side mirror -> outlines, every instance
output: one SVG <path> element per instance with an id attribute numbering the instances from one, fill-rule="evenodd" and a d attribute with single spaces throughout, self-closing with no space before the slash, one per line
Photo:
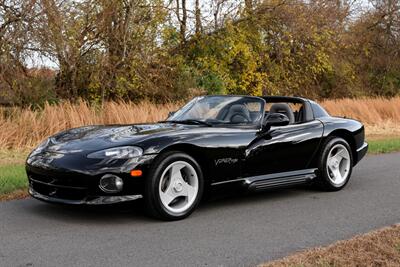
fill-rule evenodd
<path id="1" fill-rule="evenodd" d="M 285 126 L 289 124 L 290 122 L 289 118 L 285 115 L 280 113 L 270 113 L 264 121 L 263 126 L 263 131 L 265 131 L 269 130 L 271 126 Z"/>

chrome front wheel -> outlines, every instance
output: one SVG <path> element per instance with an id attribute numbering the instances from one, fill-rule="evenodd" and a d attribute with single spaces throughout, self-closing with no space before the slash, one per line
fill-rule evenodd
<path id="1" fill-rule="evenodd" d="M 172 163 L 167 167 L 165 169 L 161 176 L 159 187 L 159 195 L 162 203 L 165 208 L 169 211 L 173 213 L 179 213 L 186 212 L 192 205 L 196 199 L 199 191 L 199 183 L 198 176 L 194 167 L 185 161 L 177 161 Z"/>
<path id="2" fill-rule="evenodd" d="M 144 197 L 147 205 L 147 211 L 153 216 L 165 220 L 180 220 L 190 215 L 195 209 L 200 202 L 203 193 L 204 181 L 201 167 L 193 157 L 183 152 L 177 151 L 170 151 L 162 154 L 153 162 L 145 182 L 145 193 Z"/>

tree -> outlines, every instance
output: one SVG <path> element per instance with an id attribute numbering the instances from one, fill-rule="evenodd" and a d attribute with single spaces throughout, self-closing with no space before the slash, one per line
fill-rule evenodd
<path id="1" fill-rule="evenodd" d="M 176 16 L 179 23 L 180 33 L 181 42 L 184 43 L 186 42 L 187 21 L 187 13 L 186 0 L 176 0 Z"/>
<path id="2" fill-rule="evenodd" d="M 8 99 L 16 104 L 28 104 L 33 95 L 30 91 L 32 88 L 32 83 L 24 83 L 30 79 L 30 74 L 26 65 L 26 61 L 31 54 L 30 52 L 32 31 L 32 23 L 39 14 L 37 10 L 37 4 L 35 0 L 2 0 L 0 3 L 0 97 Z"/>
<path id="3" fill-rule="evenodd" d="M 199 0 L 195 0 L 195 30 L 196 34 L 200 34 L 202 31 L 202 25 L 201 14 L 201 10 L 199 2 Z"/>
<path id="4" fill-rule="evenodd" d="M 358 20 L 353 23 L 351 30 L 353 34 L 349 37 L 351 44 L 351 51 L 354 56 L 351 58 L 355 65 L 361 81 L 364 88 L 367 88 L 367 94 L 392 96 L 400 93 L 400 2 L 392 0 L 379 0 L 375 1 L 371 1 L 373 8 L 367 12 Z"/>

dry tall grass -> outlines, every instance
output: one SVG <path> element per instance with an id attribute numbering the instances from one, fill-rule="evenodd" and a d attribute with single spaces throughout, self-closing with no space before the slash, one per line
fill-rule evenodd
<path id="1" fill-rule="evenodd" d="M 400 97 L 395 97 L 390 99 L 382 98 L 345 99 L 337 100 L 327 100 L 321 103 L 331 115 L 340 116 L 344 116 L 362 121 L 366 126 L 366 132 L 368 137 L 377 138 L 384 136 L 400 136 Z"/>
<path id="2" fill-rule="evenodd" d="M 28 109 L 11 108 L 11 109 L 0 108 L 0 148 L 12 148 L 16 149 L 31 148 L 35 146 L 42 140 L 48 136 L 65 129 L 86 125 L 107 124 L 121 124 L 147 122 L 151 122 L 163 120 L 167 117 L 168 112 L 178 108 L 179 104 L 168 104 L 158 105 L 147 102 L 143 102 L 139 104 L 135 104 L 131 102 L 106 102 L 102 108 L 90 106 L 87 102 L 82 101 L 76 104 L 68 102 L 62 103 L 58 105 L 52 105 L 46 104 L 43 109 L 35 111 Z"/>
<path id="3" fill-rule="evenodd" d="M 166 118 L 169 111 L 175 110 L 181 105 L 174 103 L 158 105 L 147 102 L 136 104 L 129 102 L 109 102 L 104 104 L 103 108 L 94 107 L 85 102 L 80 102 L 76 104 L 66 102 L 58 105 L 45 105 L 43 109 L 35 111 L 27 109 L 12 108 L 10 109 L 0 108 L 0 148 L 13 148 L 21 149 L 34 147 L 42 140 L 48 136 L 65 129 L 84 125 L 101 124 L 123 124 L 145 122 L 152 122 L 162 120 Z M 329 100 L 321 104 L 333 115 L 351 117 L 363 121 L 367 126 L 367 134 L 370 135 L 400 135 L 400 97 L 390 99 L 376 98 L 357 99 Z"/>

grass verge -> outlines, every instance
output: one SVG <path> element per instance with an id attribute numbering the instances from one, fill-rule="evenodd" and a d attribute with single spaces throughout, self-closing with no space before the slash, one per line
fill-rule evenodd
<path id="1" fill-rule="evenodd" d="M 0 150 L 0 201 L 19 199 L 26 197 L 28 195 L 27 190 L 28 183 L 24 167 L 24 163 L 28 153 L 27 151 L 7 150 Z"/>
<path id="2" fill-rule="evenodd" d="M 19 165 L 11 164 L 6 164 L 8 165 L 4 165 L 0 166 L 0 195 L 2 195 L 9 194 L 18 190 L 25 189 L 26 189 L 28 184 L 26 175 L 24 165 L 18 164 Z"/>
<path id="3" fill-rule="evenodd" d="M 384 153 L 388 153 L 398 151 L 400 151 L 400 137 L 397 138 L 384 139 L 380 139 L 374 140 L 369 141 L 369 153 L 374 154 Z"/>
<path id="4" fill-rule="evenodd" d="M 335 266 L 400 266 L 400 225 L 396 225 L 361 235 L 359 235 L 351 239 L 337 242 L 329 246 L 315 248 L 294 254 L 285 258 L 260 265 L 260 267 L 309 267 L 314 266 L 318 267 Z"/>

